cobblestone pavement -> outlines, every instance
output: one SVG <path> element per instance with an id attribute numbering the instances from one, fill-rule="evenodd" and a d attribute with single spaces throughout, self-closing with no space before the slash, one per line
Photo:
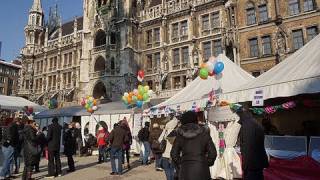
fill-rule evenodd
<path id="1" fill-rule="evenodd" d="M 92 156 L 90 157 L 75 157 L 76 171 L 72 173 L 67 173 L 67 162 L 66 158 L 61 158 L 63 169 L 63 176 L 55 178 L 57 180 L 112 180 L 166 180 L 164 172 L 159 172 L 155 171 L 154 163 L 147 166 L 142 166 L 137 160 L 137 158 L 132 158 L 131 169 L 129 170 L 125 167 L 123 175 L 119 176 L 110 176 L 111 170 L 111 163 L 109 162 L 101 164 L 97 164 L 97 156 Z M 47 174 L 47 160 L 43 159 L 40 165 L 40 171 L 42 172 L 33 175 L 33 178 L 37 179 L 46 179 L 44 178 Z M 16 178 L 17 179 L 21 179 L 21 175 Z M 21 168 L 22 173 L 22 167 Z"/>

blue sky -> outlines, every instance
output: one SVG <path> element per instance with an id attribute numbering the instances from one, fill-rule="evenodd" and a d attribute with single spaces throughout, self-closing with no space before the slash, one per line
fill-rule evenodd
<path id="1" fill-rule="evenodd" d="M 24 26 L 26 25 L 28 16 L 29 9 L 30 9 L 34 0 L 0 0 L 0 41 L 2 41 L 2 49 L 0 58 L 5 60 L 10 61 L 20 54 L 20 50 L 24 44 Z M 42 0 L 42 6 L 45 14 L 45 18 L 48 19 L 49 10 L 50 6 L 54 6 L 57 2 L 59 11 L 63 21 L 64 22 L 71 19 L 76 16 L 82 16 L 83 12 L 82 4 L 83 0 Z"/>

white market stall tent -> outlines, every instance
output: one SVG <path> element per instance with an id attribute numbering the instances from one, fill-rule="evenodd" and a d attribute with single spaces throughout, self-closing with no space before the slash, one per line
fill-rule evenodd
<path id="1" fill-rule="evenodd" d="M 40 112 L 46 110 L 47 108 L 43 106 L 41 106 L 35 103 L 21 97 L 11 96 L 0 95 L 0 109 L 13 110 L 20 111 L 18 110 L 22 110 L 26 107 L 24 106 L 32 107 L 34 110 L 34 112 Z"/>
<path id="2" fill-rule="evenodd" d="M 287 97 L 302 94 L 316 93 L 320 92 L 320 35 L 318 35 L 300 49 L 277 65 L 272 68 L 255 79 L 233 91 L 228 92 L 224 92 L 222 98 L 226 100 L 231 103 L 241 102 L 252 101 L 254 92 L 257 91 L 262 90 L 263 98 L 264 100 L 272 98 L 281 97 Z"/>
<path id="3" fill-rule="evenodd" d="M 205 107 L 208 100 L 209 93 L 213 90 L 217 94 L 226 93 L 231 92 L 240 86 L 245 84 L 254 79 L 254 77 L 245 71 L 239 66 L 232 62 L 229 58 L 222 54 L 220 54 L 216 59 L 224 63 L 224 69 L 220 78 L 215 76 L 211 77 L 209 75 L 208 79 L 204 80 L 198 77 L 178 93 L 167 100 L 151 108 L 156 109 L 160 107 L 168 107 L 175 110 L 180 109 L 181 111 L 190 110 L 194 104 L 195 106 Z M 153 112 L 153 114 L 163 113 L 165 112 Z"/>

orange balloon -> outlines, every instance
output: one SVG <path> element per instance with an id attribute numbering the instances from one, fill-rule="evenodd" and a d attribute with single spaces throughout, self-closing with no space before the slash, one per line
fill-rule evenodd
<path id="1" fill-rule="evenodd" d="M 134 94 L 135 93 L 131 92 L 130 91 L 129 96 L 133 97 L 131 96 L 134 96 Z"/>
<path id="2" fill-rule="evenodd" d="M 200 68 L 206 68 L 207 66 L 207 64 L 206 63 L 202 63 L 200 66 Z"/>
<path id="3" fill-rule="evenodd" d="M 138 94 L 137 98 L 139 99 L 137 100 L 143 100 L 143 96 L 139 94 Z"/>
<path id="4" fill-rule="evenodd" d="M 86 110 L 90 113 L 93 113 L 93 109 L 91 108 L 90 108 Z"/>
<path id="5" fill-rule="evenodd" d="M 93 101 L 93 105 L 96 106 L 97 104 L 97 100 L 95 98 Z"/>
<path id="6" fill-rule="evenodd" d="M 132 97 L 129 96 L 127 100 L 129 105 L 130 103 L 131 105 L 132 99 Z"/>

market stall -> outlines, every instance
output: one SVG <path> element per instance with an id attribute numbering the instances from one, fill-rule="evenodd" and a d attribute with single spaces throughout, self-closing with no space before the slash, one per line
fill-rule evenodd
<path id="1" fill-rule="evenodd" d="M 46 107 L 42 106 L 39 105 L 21 97 L 11 96 L 0 95 L 0 109 L 2 109 L 18 111 L 20 110 L 21 111 L 25 109 L 25 107 L 32 107 L 35 113 L 36 112 L 40 112 L 47 109 Z"/>

